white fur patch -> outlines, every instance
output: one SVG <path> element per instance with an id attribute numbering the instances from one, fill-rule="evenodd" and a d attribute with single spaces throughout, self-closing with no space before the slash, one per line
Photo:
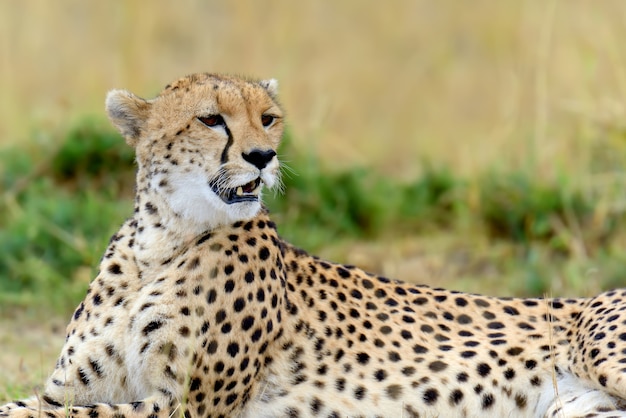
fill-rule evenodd
<path id="1" fill-rule="evenodd" d="M 172 193 L 163 195 L 173 212 L 183 217 L 192 228 L 185 233 L 196 233 L 222 225 L 230 224 L 240 220 L 249 219 L 255 216 L 261 208 L 260 201 L 227 204 L 211 189 L 205 176 L 197 173 L 172 173 L 167 177 Z M 155 176 L 150 183 L 153 188 L 160 182 L 160 176 Z"/>
<path id="2" fill-rule="evenodd" d="M 557 388 L 549 387 L 540 396 L 536 410 L 535 416 L 539 418 L 546 417 L 556 417 L 561 418 L 574 417 L 595 416 L 599 417 L 604 415 L 590 415 L 595 413 L 599 410 L 613 409 L 616 405 L 614 398 L 605 392 L 585 385 L 583 381 L 569 373 L 565 373 L 561 377 L 557 379 Z M 621 417 L 626 417 L 626 412 L 612 411 L 606 416 Z"/>
<path id="3" fill-rule="evenodd" d="M 264 80 L 260 81 L 261 86 L 267 90 L 271 97 L 272 96 L 276 96 L 278 93 L 278 81 L 275 79 L 266 79 L 268 80 Z"/>

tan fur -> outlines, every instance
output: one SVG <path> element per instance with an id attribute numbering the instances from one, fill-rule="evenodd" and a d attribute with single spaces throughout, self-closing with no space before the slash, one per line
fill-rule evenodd
<path id="1" fill-rule="evenodd" d="M 150 101 L 116 89 L 107 96 L 107 110 L 113 123 L 136 150 L 138 166 L 135 213 L 112 238 L 101 262 L 100 271 L 68 326 L 66 343 L 42 396 L 0 407 L 0 417 L 150 418 L 171 416 L 206 417 L 518 417 L 622 417 L 626 393 L 626 290 L 611 291 L 590 299 L 501 299 L 407 284 L 372 275 L 354 267 L 330 263 L 307 254 L 280 239 L 271 220 L 261 206 L 256 185 L 276 186 L 280 179 L 275 151 L 283 131 L 282 112 L 276 101 L 277 87 L 273 80 L 259 82 L 219 75 L 195 74 L 175 82 Z"/>

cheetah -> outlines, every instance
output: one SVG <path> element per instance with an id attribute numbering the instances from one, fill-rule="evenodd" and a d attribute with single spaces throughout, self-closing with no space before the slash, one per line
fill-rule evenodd
<path id="1" fill-rule="evenodd" d="M 192 74 L 169 85 L 155 98 L 147 101 L 126 91 L 114 90 L 107 95 L 106 107 L 109 118 L 136 153 L 137 173 L 134 212 L 110 241 L 100 263 L 99 272 L 69 322 L 65 345 L 41 395 L 0 407 L 0 417 L 73 417 L 77 418 L 254 417 L 626 417 L 626 290 L 613 290 L 592 298 L 560 299 L 518 299 L 489 297 L 404 283 L 317 258 L 281 239 L 262 202 L 262 187 L 280 188 L 280 168 L 276 151 L 284 130 L 283 111 L 278 103 L 276 80 L 257 81 L 216 74 Z"/>

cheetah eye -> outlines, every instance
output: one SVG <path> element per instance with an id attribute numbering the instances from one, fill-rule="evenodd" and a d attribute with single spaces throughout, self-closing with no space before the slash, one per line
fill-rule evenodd
<path id="1" fill-rule="evenodd" d="M 261 120 L 262 124 L 264 127 L 268 127 L 274 122 L 275 118 L 274 116 L 265 114 L 261 116 Z"/>
<path id="2" fill-rule="evenodd" d="M 214 127 L 221 126 L 225 125 L 225 122 L 222 116 L 218 114 L 213 115 L 203 116 L 198 116 L 197 119 L 205 125 L 209 127 Z"/>

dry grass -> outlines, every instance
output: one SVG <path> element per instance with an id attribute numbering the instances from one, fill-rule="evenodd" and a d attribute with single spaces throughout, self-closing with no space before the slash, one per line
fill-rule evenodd
<path id="1" fill-rule="evenodd" d="M 18 141 L 31 134 L 36 125 L 52 130 L 66 127 L 68 121 L 87 112 L 102 114 L 102 100 L 107 89 L 121 86 L 150 97 L 174 77 L 193 71 L 224 71 L 280 79 L 283 100 L 300 146 L 323 154 L 330 165 L 354 162 L 374 167 L 407 178 L 419 172 L 421 156 L 453 165 L 462 172 L 472 172 L 494 164 L 528 167 L 550 177 L 563 168 L 585 167 L 589 154 L 588 136 L 577 133 L 622 123 L 626 90 L 625 51 L 619 44 L 626 35 L 626 8 L 620 0 L 597 2 L 573 0 L 567 2 L 530 0 L 518 1 L 393 1 L 384 3 L 371 1 L 205 1 L 99 2 L 32 0 L 0 3 L 0 37 L 3 41 L 0 74 L 0 142 Z"/>

